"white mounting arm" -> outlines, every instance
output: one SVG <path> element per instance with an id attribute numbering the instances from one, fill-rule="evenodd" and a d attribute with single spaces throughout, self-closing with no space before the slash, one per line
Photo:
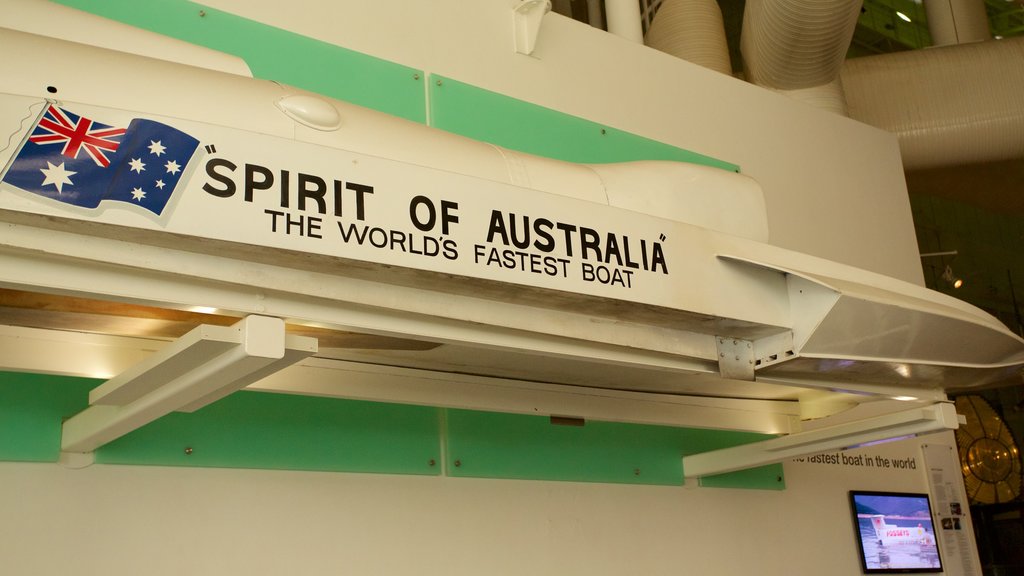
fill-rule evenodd
<path id="1" fill-rule="evenodd" d="M 173 411 L 194 411 L 243 387 L 315 353 L 318 347 L 316 339 L 285 334 L 284 322 L 280 319 L 260 316 L 249 316 L 230 327 L 201 325 L 146 360 L 96 388 L 90 394 L 90 407 L 65 422 L 62 435 L 62 451 L 77 453 L 89 452 Z"/>
<path id="2" fill-rule="evenodd" d="M 552 9 L 551 0 L 523 0 L 514 7 L 513 16 L 515 51 L 521 54 L 530 55 L 534 50 L 543 16 Z"/>
<path id="3" fill-rule="evenodd" d="M 783 461 L 792 458 L 824 452 L 857 447 L 869 443 L 920 435 L 945 430 L 956 430 L 959 424 L 958 416 L 952 403 L 942 402 L 928 406 L 788 435 L 763 441 L 683 457 L 684 477 L 691 478 L 730 472 Z"/>

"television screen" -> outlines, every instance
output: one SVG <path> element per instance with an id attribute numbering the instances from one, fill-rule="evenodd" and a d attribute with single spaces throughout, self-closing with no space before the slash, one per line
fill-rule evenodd
<path id="1" fill-rule="evenodd" d="M 865 573 L 894 573 L 941 572 L 942 568 L 928 496 L 923 494 L 863 491 L 850 491 L 850 498 L 859 546 L 862 567 Z"/>

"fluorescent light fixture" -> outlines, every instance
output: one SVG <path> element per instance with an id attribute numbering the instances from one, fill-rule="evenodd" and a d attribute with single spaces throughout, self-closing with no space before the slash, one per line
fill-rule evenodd
<path id="1" fill-rule="evenodd" d="M 315 353 L 318 347 L 316 338 L 285 335 L 284 323 L 281 319 L 261 316 L 250 316 L 230 327 L 201 325 L 140 363 L 91 391 L 89 396 L 90 406 L 64 423 L 62 437 L 62 451 L 80 453 L 89 452 L 173 411 L 194 411 L 231 393 Z"/>
<path id="2" fill-rule="evenodd" d="M 945 430 L 955 430 L 960 423 L 953 404 L 948 402 L 941 402 L 932 405 L 788 435 L 763 441 L 683 457 L 684 476 L 688 478 L 718 474 L 740 470 L 833 450 L 844 450 L 886 440 L 915 436 Z"/>
<path id="3" fill-rule="evenodd" d="M 898 17 L 907 22 L 912 22 L 911 18 L 903 13 L 897 10 L 896 14 Z"/>

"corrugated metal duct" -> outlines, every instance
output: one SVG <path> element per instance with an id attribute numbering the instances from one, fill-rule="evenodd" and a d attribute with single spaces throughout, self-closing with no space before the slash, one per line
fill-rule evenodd
<path id="1" fill-rule="evenodd" d="M 732 69 L 721 10 L 716 0 L 665 0 L 661 5 L 646 35 L 645 42 L 648 46 L 724 74 L 731 75 Z"/>
<path id="2" fill-rule="evenodd" d="M 909 170 L 1003 160 L 1024 157 L 1024 37 L 889 54 L 848 60 L 843 67 L 841 75 L 851 118 L 897 134 L 902 152 L 904 167 Z"/>
<path id="3" fill-rule="evenodd" d="M 853 0 L 748 0 L 745 7 L 741 40 L 741 49 L 747 81 L 784 93 L 809 104 L 841 114 L 845 114 L 845 102 L 839 78 L 839 72 L 855 30 L 861 2 Z"/>
<path id="4" fill-rule="evenodd" d="M 1024 65 L 1024 38 L 965 44 L 845 60 L 862 3 L 852 0 L 747 0 L 741 42 L 747 80 L 817 107 L 839 113 L 898 135 L 905 169 L 912 170 L 1024 158 Z M 713 30 L 720 29 L 721 11 L 704 0 L 666 0 L 648 36 L 649 45 L 720 71 L 725 64 L 705 63 L 703 54 L 716 50 Z M 707 34 L 693 32 L 693 28 L 707 28 Z"/>
<path id="5" fill-rule="evenodd" d="M 741 48 L 748 80 L 758 85 L 780 90 L 806 89 L 827 84 L 837 78 L 854 33 L 861 2 L 850 0 L 748 0 L 745 8 L 741 41 Z"/>
<path id="6" fill-rule="evenodd" d="M 987 14 L 984 0 L 929 0 L 923 3 L 927 19 L 928 28 L 932 38 L 934 46 L 943 46 L 991 40 L 991 36 Z"/>

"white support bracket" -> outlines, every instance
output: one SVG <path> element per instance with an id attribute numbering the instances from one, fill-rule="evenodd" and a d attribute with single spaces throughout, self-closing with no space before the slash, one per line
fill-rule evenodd
<path id="1" fill-rule="evenodd" d="M 201 325 L 147 359 L 91 391 L 90 407 L 64 422 L 62 434 L 62 451 L 66 453 L 87 453 L 173 411 L 194 411 L 315 353 L 318 348 L 316 338 L 285 335 L 284 323 L 281 319 L 262 316 L 249 316 L 230 327 Z"/>
<path id="2" fill-rule="evenodd" d="M 685 478 L 692 478 L 725 473 L 775 463 L 797 457 L 835 450 L 854 448 L 867 444 L 889 440 L 906 438 L 939 431 L 958 429 L 959 421 L 953 403 L 941 402 L 927 406 L 793 434 L 759 442 L 682 457 Z"/>
<path id="3" fill-rule="evenodd" d="M 551 10 L 552 4 L 550 0 L 522 0 L 513 9 L 513 18 L 515 51 L 520 54 L 529 55 L 534 51 L 542 19 L 545 14 Z"/>

